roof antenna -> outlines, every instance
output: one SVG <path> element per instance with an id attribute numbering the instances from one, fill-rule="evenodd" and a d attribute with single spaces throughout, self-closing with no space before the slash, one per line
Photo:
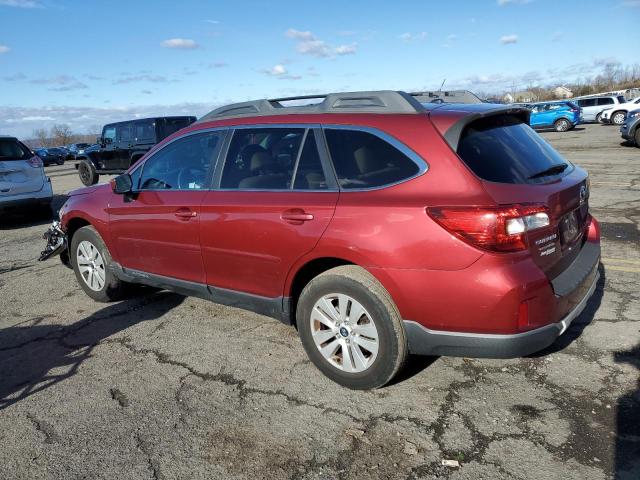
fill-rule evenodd
<path id="1" fill-rule="evenodd" d="M 446 81 L 446 78 L 445 78 L 442 83 L 440 87 L 439 91 L 442 91 L 442 89 Z"/>

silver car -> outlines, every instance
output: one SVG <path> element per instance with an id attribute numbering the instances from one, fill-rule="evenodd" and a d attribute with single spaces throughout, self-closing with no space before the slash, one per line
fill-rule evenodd
<path id="1" fill-rule="evenodd" d="M 53 198 L 52 188 L 50 179 L 45 175 L 42 160 L 27 147 L 15 137 L 0 136 L 0 211 L 9 207 L 31 205 L 49 208 Z"/>
<path id="2" fill-rule="evenodd" d="M 601 116 L 604 109 L 611 108 L 618 104 L 625 103 L 625 97 L 622 95 L 593 95 L 586 97 L 582 97 L 571 99 L 572 102 L 577 103 L 580 108 L 582 109 L 583 121 L 588 122 L 600 122 Z"/>

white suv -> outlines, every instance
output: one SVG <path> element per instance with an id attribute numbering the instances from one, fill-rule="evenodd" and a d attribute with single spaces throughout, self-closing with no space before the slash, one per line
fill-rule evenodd
<path id="1" fill-rule="evenodd" d="M 53 198 L 52 188 L 50 180 L 45 174 L 42 160 L 20 141 L 14 137 L 0 136 L 0 210 L 10 207 L 32 205 L 39 206 L 43 209 L 49 209 Z"/>
<path id="2" fill-rule="evenodd" d="M 601 96 L 592 96 L 573 99 L 571 100 L 575 103 L 582 109 L 583 117 L 583 122 L 599 122 L 601 119 L 601 114 L 604 109 L 611 108 L 615 106 L 626 102 L 624 95 L 603 95 Z"/>
<path id="3" fill-rule="evenodd" d="M 612 123 L 615 125 L 622 125 L 628 112 L 640 108 L 640 96 L 627 102 L 616 105 L 613 107 L 605 109 L 601 113 L 600 122 L 605 123 Z"/>

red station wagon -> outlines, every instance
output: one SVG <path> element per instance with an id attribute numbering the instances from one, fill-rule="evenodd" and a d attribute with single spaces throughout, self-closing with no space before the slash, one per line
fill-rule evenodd
<path id="1" fill-rule="evenodd" d="M 309 359 L 329 378 L 352 389 L 383 387 L 400 370 L 408 354 L 505 358 L 523 356 L 550 346 L 582 310 L 597 284 L 600 253 L 599 226 L 588 210 L 589 182 L 587 171 L 568 162 L 528 126 L 527 109 L 489 104 L 422 104 L 404 91 L 333 93 L 315 98 L 317 103 L 300 106 L 301 98 L 252 101 L 218 108 L 159 144 L 109 185 L 96 185 L 71 192 L 56 222 L 44 236 L 49 240 L 41 259 L 57 254 L 74 270 L 81 288 L 96 301 L 117 301 L 129 284 L 144 284 L 251 310 L 296 326 Z"/>

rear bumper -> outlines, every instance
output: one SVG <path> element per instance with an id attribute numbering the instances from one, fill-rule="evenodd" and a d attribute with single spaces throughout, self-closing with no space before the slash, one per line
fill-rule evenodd
<path id="1" fill-rule="evenodd" d="M 575 307 L 558 322 L 543 326 L 526 332 L 514 334 L 482 334 L 431 330 L 413 321 L 405 320 L 404 324 L 407 334 L 410 353 L 422 355 L 479 357 L 477 358 L 513 358 L 525 356 L 548 347 L 561 335 L 566 331 L 572 322 L 584 309 L 589 299 L 594 293 L 599 277 L 597 262 L 583 283 L 587 290 Z"/>

